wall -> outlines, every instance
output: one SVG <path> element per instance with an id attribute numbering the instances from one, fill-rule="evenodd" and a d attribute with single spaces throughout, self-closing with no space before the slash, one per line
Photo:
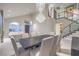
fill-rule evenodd
<path id="1" fill-rule="evenodd" d="M 4 21 L 4 33 L 5 37 L 9 37 L 8 36 L 9 31 L 8 26 L 10 22 L 15 22 L 15 21 L 21 24 L 22 26 L 21 25 L 22 31 L 26 30 L 24 28 L 24 21 L 32 21 L 33 23 L 33 27 L 36 26 L 35 30 L 34 28 L 33 31 L 33 32 L 41 34 L 49 34 L 50 32 L 54 32 L 54 35 L 56 31 L 55 30 L 56 27 L 55 26 L 56 23 L 58 23 L 62 22 L 64 25 L 64 27 L 71 23 L 70 21 L 63 19 L 60 21 L 61 20 L 54 21 L 56 20 L 48 17 L 46 17 L 46 20 L 44 22 L 40 23 L 36 20 L 35 19 L 36 16 L 20 16 L 22 17 L 18 17 L 6 19 Z M 37 25 L 34 25 L 35 24 Z"/>
<path id="2" fill-rule="evenodd" d="M 70 25 L 70 21 L 68 21 L 64 19 L 60 20 L 62 21 L 58 20 L 57 21 L 53 18 L 48 17 L 48 9 L 46 9 L 43 14 L 45 15 L 46 19 L 44 22 L 40 23 L 37 21 L 36 20 L 36 15 L 38 14 L 25 15 L 15 17 L 4 19 L 4 36 L 7 37 L 8 37 L 8 35 L 9 31 L 8 26 L 10 22 L 15 22 L 15 21 L 21 24 L 23 26 L 21 26 L 23 33 L 25 29 L 24 28 L 24 21 L 32 21 L 33 23 L 33 27 L 37 27 L 34 29 L 33 28 L 33 32 L 41 34 L 50 34 L 48 33 L 53 32 L 55 35 L 56 31 L 55 32 L 56 28 L 56 23 L 62 22 L 64 25 L 64 27 L 68 25 L 69 23 Z M 46 8 L 47 8 L 47 7 L 46 6 Z M 36 24 L 36 25 L 35 26 L 35 24 Z"/>
<path id="3" fill-rule="evenodd" d="M 52 32 L 54 32 L 55 27 L 54 29 L 55 24 L 54 20 L 50 18 L 47 17 L 45 21 L 41 23 L 40 23 L 37 21 L 35 19 L 36 16 L 23 16 L 19 17 L 15 17 L 13 18 L 4 19 L 4 37 L 8 37 L 9 31 L 8 27 L 10 26 L 8 26 L 10 22 L 15 22 L 15 21 L 21 24 L 22 26 L 21 27 L 23 32 L 24 30 L 24 21 L 28 21 L 28 20 L 33 22 L 33 26 L 35 24 L 38 24 L 36 26 L 38 27 L 35 29 L 33 29 L 33 32 L 42 34 L 46 34 Z"/>
<path id="4" fill-rule="evenodd" d="M 54 25 L 55 27 L 55 23 L 54 19 L 49 19 L 51 18 L 46 17 L 46 20 L 44 22 L 40 23 L 36 20 L 35 19 L 34 17 L 33 24 L 34 26 L 36 23 L 36 29 L 35 27 L 34 32 L 42 34 L 49 34 L 50 32 L 54 32 L 55 30 L 53 29 L 55 29 Z"/>
<path id="5" fill-rule="evenodd" d="M 26 16 L 28 15 L 25 15 L 17 17 L 9 18 L 4 20 L 4 31 L 5 37 L 8 37 L 7 33 L 8 35 L 9 32 L 8 27 L 9 23 L 14 21 L 18 22 L 22 24 L 22 27 L 21 25 L 23 32 L 24 30 L 24 21 L 28 20 L 27 21 L 29 20 L 32 21 L 34 26 L 32 27 L 36 26 L 38 28 L 34 29 L 33 28 L 33 32 L 43 34 L 49 34 L 51 32 L 55 32 L 55 20 L 52 18 L 48 17 L 48 6 L 46 6 L 46 8 L 43 14 L 45 15 L 46 19 L 44 22 L 40 23 L 37 21 L 36 20 L 36 16 L 38 13 L 33 14 Z M 34 25 L 35 24 L 37 25 Z"/>
<path id="6" fill-rule="evenodd" d="M 5 19 L 4 20 L 4 28 L 3 26 L 4 33 L 4 37 L 8 37 L 9 31 L 8 26 L 9 28 L 9 23 L 13 22 L 17 22 L 21 24 L 22 31 L 24 32 L 25 31 L 24 24 L 25 26 L 24 22 L 29 20 L 30 22 L 31 18 L 31 15 L 30 17 L 25 15 L 21 16 L 19 16 L 11 18 Z"/>
<path id="7" fill-rule="evenodd" d="M 45 10 L 44 9 L 43 14 L 45 17 L 46 18 L 44 22 L 40 23 L 36 20 L 36 16 L 40 13 L 37 13 L 37 14 L 33 16 L 33 21 L 32 19 L 33 22 L 33 26 L 35 23 L 37 28 L 33 30 L 35 31 L 34 32 L 41 34 L 50 34 L 48 33 L 53 32 L 54 34 L 55 30 L 55 19 L 53 18 L 48 17 L 48 5 L 46 5 Z"/>

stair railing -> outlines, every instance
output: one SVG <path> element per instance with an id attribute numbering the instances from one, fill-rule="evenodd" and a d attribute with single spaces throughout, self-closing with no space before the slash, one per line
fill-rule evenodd
<path id="1" fill-rule="evenodd" d="M 73 22 L 79 23 L 79 14 L 74 13 L 65 11 L 60 11 L 62 12 L 57 13 L 56 19 L 58 20 L 64 18 Z M 77 16 L 75 19 L 74 16 Z M 76 20 L 76 18 L 77 18 L 77 19 Z"/>
<path id="2" fill-rule="evenodd" d="M 71 21 L 72 21 L 72 23 L 68 25 L 63 29 L 63 34 L 62 32 L 63 36 L 63 37 L 67 36 L 78 30 L 79 30 L 79 14 L 77 14 L 70 12 L 63 11 L 58 13 L 57 14 L 57 19 L 60 19 L 65 18 Z M 74 17 L 75 16 L 77 17 Z"/>

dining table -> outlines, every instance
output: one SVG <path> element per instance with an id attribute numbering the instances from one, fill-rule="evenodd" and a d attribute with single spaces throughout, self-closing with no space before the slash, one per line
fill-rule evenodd
<path id="1" fill-rule="evenodd" d="M 47 35 L 42 35 L 30 37 L 22 38 L 19 39 L 20 44 L 22 45 L 24 49 L 31 48 L 33 48 L 35 46 L 40 46 L 40 45 L 42 41 L 42 39 L 46 38 L 47 37 L 51 36 L 53 35 L 49 35 L 45 34 Z"/>
<path id="2" fill-rule="evenodd" d="M 32 48 L 36 46 L 39 46 L 41 44 L 42 40 L 40 39 L 28 38 L 21 38 L 19 41 L 23 48 L 25 49 Z"/>

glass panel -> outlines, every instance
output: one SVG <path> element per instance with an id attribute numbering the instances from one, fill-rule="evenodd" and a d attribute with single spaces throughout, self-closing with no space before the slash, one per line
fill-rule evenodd
<path id="1" fill-rule="evenodd" d="M 56 18 L 58 19 L 59 18 L 59 14 L 57 12 Z"/>
<path id="2" fill-rule="evenodd" d="M 74 31 L 79 29 L 79 23 L 78 25 L 79 19 L 79 14 L 74 14 L 70 12 L 63 12 L 65 11 L 61 12 L 56 16 L 59 18 L 65 17 L 73 21 L 73 23 L 69 26 L 65 27 L 64 31 L 63 29 L 63 34 L 64 36 L 70 33 L 70 32 L 74 32 Z M 75 22 L 74 23 L 74 21 L 75 21 Z"/>
<path id="3" fill-rule="evenodd" d="M 65 14 L 66 19 L 68 16 L 66 11 Z"/>
<path id="4" fill-rule="evenodd" d="M 63 32 L 63 35 L 65 35 L 69 34 L 69 30 L 70 30 L 69 26 L 65 28 Z"/>
<path id="5" fill-rule="evenodd" d="M 67 13 L 68 20 L 69 19 L 73 19 L 73 13 Z"/>
<path id="6" fill-rule="evenodd" d="M 58 18 L 56 19 L 61 18 L 65 17 L 65 14 L 63 10 L 62 12 L 58 12 L 56 17 Z"/>
<path id="7" fill-rule="evenodd" d="M 74 22 L 71 26 L 71 30 L 73 33 L 73 31 L 78 29 L 79 28 L 79 24 L 75 23 Z"/>
<path id="8" fill-rule="evenodd" d="M 60 18 L 64 17 L 64 12 L 61 12 L 59 15 Z"/>
<path id="9" fill-rule="evenodd" d="M 73 16 L 73 20 L 77 21 L 79 18 L 79 14 L 74 14 Z"/>

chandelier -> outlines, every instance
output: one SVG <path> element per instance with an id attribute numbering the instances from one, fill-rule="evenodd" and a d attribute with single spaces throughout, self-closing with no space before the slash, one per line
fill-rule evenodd
<path id="1" fill-rule="evenodd" d="M 37 17 L 36 15 L 36 20 L 40 23 L 41 23 L 46 19 L 43 13 L 43 12 L 45 8 L 45 4 L 43 3 L 38 3 L 37 5 L 36 3 L 36 8 L 38 12 Z"/>

